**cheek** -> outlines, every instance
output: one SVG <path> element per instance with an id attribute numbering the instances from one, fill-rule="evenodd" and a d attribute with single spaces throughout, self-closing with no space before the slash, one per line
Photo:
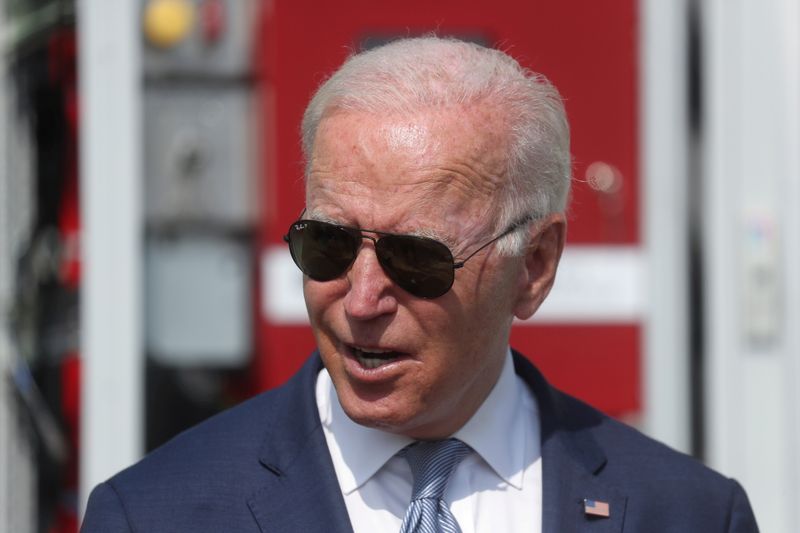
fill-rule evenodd
<path id="1" fill-rule="evenodd" d="M 456 342 L 460 342 L 467 352 L 475 350 L 492 350 L 508 342 L 508 332 L 513 321 L 513 312 L 517 289 L 516 271 L 509 267 L 502 271 L 499 270 L 492 272 L 487 268 L 484 276 L 476 275 L 464 280 L 464 286 L 472 289 L 459 295 L 461 307 L 457 312 L 460 319 L 456 321 L 458 326 L 453 333 Z"/>
<path id="2" fill-rule="evenodd" d="M 317 282 L 304 276 L 303 285 L 303 290 L 305 302 L 308 314 L 312 321 L 316 318 L 328 314 L 334 308 L 337 301 L 341 299 L 342 285 L 342 280 L 336 280 L 324 282 Z"/>
<path id="3" fill-rule="evenodd" d="M 336 282 L 321 283 L 306 279 L 303 285 L 304 296 L 307 313 L 314 337 L 323 357 L 334 348 L 334 341 L 332 331 L 337 304 L 336 294 L 332 287 Z"/>

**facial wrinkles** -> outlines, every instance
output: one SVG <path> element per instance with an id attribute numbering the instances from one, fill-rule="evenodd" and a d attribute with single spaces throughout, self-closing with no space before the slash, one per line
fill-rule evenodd
<path id="1" fill-rule="evenodd" d="M 489 121 L 488 117 L 465 117 L 458 127 L 471 128 L 483 134 L 469 136 L 465 139 L 454 140 L 458 132 L 449 131 L 451 127 L 437 127 L 444 122 L 450 123 L 451 115 L 446 122 L 438 114 L 413 117 L 409 123 L 389 122 L 381 126 L 378 132 L 371 130 L 361 132 L 359 136 L 359 148 L 369 161 L 381 156 L 374 151 L 385 151 L 397 159 L 398 166 L 406 175 L 401 178 L 409 181 L 426 192 L 425 196 L 441 194 L 453 190 L 469 196 L 483 195 L 490 197 L 498 190 L 507 175 L 504 166 L 505 158 L 501 157 L 501 138 L 482 123 L 479 127 L 473 127 L 479 118 Z M 386 176 L 395 182 L 396 177 Z"/>
<path id="2" fill-rule="evenodd" d="M 467 237 L 479 232 L 490 222 L 495 186 L 475 173 L 463 166 L 457 170 L 453 167 L 442 169 L 437 177 L 419 185 L 420 189 L 420 200 L 416 207 L 422 212 L 436 213 L 439 221 L 446 228 L 459 228 L 459 233 Z M 442 198 L 447 198 L 448 202 L 443 204 Z"/>
<path id="3" fill-rule="evenodd" d="M 308 177 L 306 203 L 309 212 L 320 214 L 324 211 L 328 216 L 333 217 L 340 223 L 352 224 L 358 222 L 350 218 L 352 212 L 363 212 L 368 211 L 370 207 L 375 205 L 376 195 L 375 187 L 359 179 L 338 177 L 337 172 L 319 172 L 315 171 Z"/>
<path id="4" fill-rule="evenodd" d="M 320 180 L 326 184 L 315 187 L 307 199 L 307 212 L 312 218 L 342 225 L 395 233 L 416 233 L 418 228 L 427 226 L 431 217 L 421 210 L 417 188 L 409 185 L 404 186 L 392 185 L 383 186 L 373 184 L 367 185 L 357 180 L 342 180 L 332 181 Z"/>
<path id="5" fill-rule="evenodd" d="M 486 201 L 469 201 L 441 205 L 441 195 L 429 199 L 419 195 L 420 189 L 416 186 L 409 187 L 414 195 L 396 194 L 392 195 L 383 190 L 365 190 L 358 185 L 352 189 L 347 182 L 344 187 L 329 187 L 315 190 L 313 204 L 309 202 L 306 217 L 344 226 L 431 238 L 444 243 L 458 257 L 462 251 L 474 248 L 474 241 L 484 238 L 487 231 Z M 381 214 L 380 202 L 390 197 L 393 208 L 398 208 L 399 216 L 391 218 L 375 215 L 374 208 Z"/>
<path id="6" fill-rule="evenodd" d="M 499 137 L 490 132 L 491 128 L 476 128 L 482 135 L 472 136 L 457 142 L 445 143 L 440 152 L 432 155 L 429 166 L 421 170 L 427 179 L 418 182 L 424 207 L 440 214 L 444 224 L 451 227 L 455 225 L 461 228 L 468 234 L 479 233 L 489 220 L 486 215 L 491 215 L 496 197 L 507 177 L 507 171 Z M 461 199 L 461 202 L 450 203 L 451 209 L 447 211 L 442 211 L 442 201 L 444 197 Z M 464 127 L 468 129 L 475 119 L 464 119 Z"/>
<path id="7" fill-rule="evenodd" d="M 421 169 L 419 178 L 413 181 L 413 194 L 414 200 L 408 207 L 409 219 L 413 221 L 425 217 L 430 218 L 434 213 L 436 225 L 444 230 L 445 235 L 457 233 L 460 241 L 478 236 L 487 229 L 487 223 L 491 218 L 494 194 L 498 187 L 497 181 L 484 179 L 483 170 L 476 167 L 481 163 L 477 160 L 474 167 L 464 163 L 438 167 Z M 437 239 L 449 245 L 456 244 L 443 239 Z M 436 234 L 426 233 L 422 235 L 436 238 Z"/>
<path id="8" fill-rule="evenodd" d="M 326 218 L 331 222 L 390 232 L 416 234 L 437 239 L 448 245 L 456 255 L 471 251 L 474 243 L 488 236 L 490 230 L 493 199 L 506 176 L 500 138 L 486 123 L 496 120 L 489 117 L 464 116 L 457 127 L 470 129 L 479 119 L 485 122 L 475 129 L 483 135 L 465 136 L 449 127 L 438 128 L 439 117 L 429 115 L 381 122 L 377 129 L 364 127 L 341 130 L 333 137 L 335 144 L 314 153 L 307 190 L 315 193 L 307 198 L 309 208 L 324 207 Z M 386 213 L 398 214 L 390 217 Z"/>
<path id="9" fill-rule="evenodd" d="M 336 144 L 314 152 L 307 184 L 307 202 L 308 206 L 323 204 L 337 211 L 345 211 L 337 206 L 348 206 L 347 211 L 365 212 L 371 206 L 379 206 L 382 202 L 391 201 L 393 207 L 407 203 L 410 209 L 420 192 L 416 183 L 407 181 L 405 172 L 400 176 L 396 175 L 408 166 L 407 160 L 416 161 L 425 158 L 426 144 L 424 139 L 427 135 L 424 127 L 411 125 L 395 127 L 381 127 L 377 134 L 374 129 L 363 128 L 352 135 L 345 134 L 336 137 Z M 386 165 L 387 154 L 392 159 L 392 164 Z M 407 161 L 403 161 L 399 153 L 403 153 Z"/>
<path id="10" fill-rule="evenodd" d="M 327 210 L 318 208 L 310 208 L 306 210 L 305 216 L 308 218 L 332 224 L 353 227 L 367 231 L 372 230 L 385 231 L 383 228 L 360 226 L 352 226 L 342 219 L 328 213 Z M 388 233 L 403 234 L 429 238 L 437 240 L 449 246 L 453 243 L 451 238 L 432 228 L 428 227 L 419 227 L 405 232 L 401 231 L 386 231 Z"/>
<path id="11" fill-rule="evenodd" d="M 344 225 L 356 226 L 390 232 L 415 234 L 435 238 L 449 244 L 450 239 L 444 238 L 453 232 L 452 228 L 462 228 L 464 212 L 474 212 L 472 204 L 482 205 L 486 202 L 477 200 L 481 195 L 467 187 L 455 187 L 456 179 L 451 176 L 432 176 L 422 170 L 404 174 L 405 180 L 401 182 L 386 180 L 363 178 L 356 171 L 352 177 L 348 176 L 342 177 L 336 170 L 322 171 L 315 169 L 309 177 L 307 204 L 309 213 L 314 213 L 314 218 Z M 445 197 L 450 199 L 443 205 L 441 199 Z M 470 224 L 474 217 L 467 217 Z"/>

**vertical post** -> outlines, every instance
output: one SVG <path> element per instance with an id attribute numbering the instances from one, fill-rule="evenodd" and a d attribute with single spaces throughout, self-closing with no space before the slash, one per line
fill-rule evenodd
<path id="1" fill-rule="evenodd" d="M 778 533 L 796 531 L 796 502 L 800 494 L 798 461 L 800 457 L 800 421 L 797 382 L 800 377 L 800 282 L 800 218 L 797 207 L 800 197 L 800 45 L 797 28 L 800 23 L 800 6 L 792 0 L 712 0 L 703 3 L 703 26 L 706 39 L 706 75 L 707 129 L 704 141 L 705 170 L 704 213 L 708 324 L 707 349 L 708 461 L 714 467 L 740 480 L 748 491 L 762 530 Z"/>
<path id="2" fill-rule="evenodd" d="M 687 89 L 687 0 L 664 2 L 660 0 L 642 0 L 641 5 L 641 84 L 642 186 L 643 239 L 647 260 L 647 307 L 643 330 L 644 406 L 644 428 L 647 433 L 679 450 L 690 451 L 690 394 L 688 310 L 689 277 L 688 246 L 689 229 L 688 158 L 689 135 Z"/>
<path id="3" fill-rule="evenodd" d="M 81 437 L 81 510 L 93 485 L 141 457 L 143 450 L 143 358 L 141 325 L 142 277 L 141 83 L 139 18 L 140 2 L 133 0 L 78 0 L 78 10 L 81 110 L 81 195 L 82 233 L 81 342 L 83 359 Z"/>

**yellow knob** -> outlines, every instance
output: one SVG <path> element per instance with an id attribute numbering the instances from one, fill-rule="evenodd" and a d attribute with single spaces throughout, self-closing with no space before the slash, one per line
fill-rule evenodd
<path id="1" fill-rule="evenodd" d="M 163 48 L 171 47 L 181 42 L 188 34 L 194 22 L 194 4 L 189 0 L 152 0 L 146 5 L 143 22 L 145 34 L 149 42 L 154 45 Z"/>

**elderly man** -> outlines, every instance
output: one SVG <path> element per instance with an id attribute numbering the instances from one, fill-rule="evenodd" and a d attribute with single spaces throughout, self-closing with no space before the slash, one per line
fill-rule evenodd
<path id="1" fill-rule="evenodd" d="M 186 432 L 129 469 L 97 487 L 91 497 L 83 531 L 288 531 L 639 532 L 752 532 L 758 530 L 742 487 L 550 387 L 530 362 L 508 348 L 512 320 L 530 318 L 550 291 L 566 236 L 565 208 L 570 184 L 569 134 L 563 107 L 555 88 L 502 52 L 459 41 L 425 38 L 402 40 L 352 57 L 316 92 L 303 119 L 303 144 L 307 162 L 306 209 L 285 235 L 293 258 L 304 275 L 304 296 L 319 350 L 290 382 Z"/>

